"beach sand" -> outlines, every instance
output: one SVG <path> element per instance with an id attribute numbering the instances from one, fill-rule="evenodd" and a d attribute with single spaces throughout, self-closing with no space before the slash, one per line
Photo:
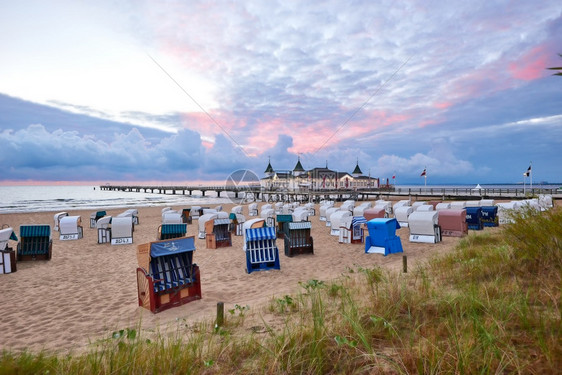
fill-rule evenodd
<path id="1" fill-rule="evenodd" d="M 225 309 L 232 309 L 235 305 L 248 306 L 255 312 L 274 297 L 280 297 L 303 290 L 298 283 L 314 279 L 325 281 L 336 278 L 350 269 L 379 265 L 387 269 L 402 270 L 402 255 L 408 255 L 408 269 L 413 270 L 416 265 L 434 255 L 451 251 L 458 242 L 458 238 L 444 237 L 442 243 L 432 244 L 410 243 L 408 228 L 398 230 L 404 250 L 403 254 L 382 255 L 364 253 L 364 244 L 338 244 L 338 237 L 329 235 L 330 230 L 319 220 L 317 204 L 317 215 L 310 217 L 314 242 L 314 255 L 302 255 L 291 258 L 284 256 L 283 240 L 276 240 L 280 256 L 281 270 L 260 271 L 247 274 L 241 236 L 233 236 L 233 247 L 206 249 L 205 241 L 197 238 L 197 219 L 188 228 L 188 234 L 196 237 L 194 260 L 200 267 L 202 287 L 202 299 L 155 314 L 138 306 L 136 273 L 137 263 L 136 253 L 137 245 L 156 240 L 157 229 L 161 222 L 161 207 L 138 208 L 140 225 L 135 226 L 134 243 L 130 245 L 97 244 L 97 231 L 89 227 L 90 211 L 68 211 L 70 215 L 80 215 L 84 229 L 84 238 L 73 241 L 59 241 L 57 232 L 53 232 L 53 252 L 51 261 L 29 261 L 17 263 L 17 272 L 0 276 L 0 304 L 1 308 L 0 331 L 0 349 L 18 351 L 26 349 L 35 352 L 42 350 L 60 352 L 85 350 L 90 342 L 109 337 L 113 331 L 136 326 L 140 323 L 145 330 L 172 326 L 180 321 L 188 324 L 203 320 L 214 321 L 217 302 L 225 302 Z M 0 224 L 9 224 L 19 237 L 20 224 L 49 224 L 53 227 L 53 212 L 39 213 L 7 214 L 0 215 Z M 116 215 L 125 209 L 109 210 L 107 215 Z M 232 205 L 223 205 L 224 211 L 230 212 Z M 245 205 L 244 212 L 248 220 L 247 209 Z M 499 228 L 486 228 L 487 232 Z M 12 240 L 10 246 L 16 247 Z M 184 207 L 172 207 L 179 210 Z"/>

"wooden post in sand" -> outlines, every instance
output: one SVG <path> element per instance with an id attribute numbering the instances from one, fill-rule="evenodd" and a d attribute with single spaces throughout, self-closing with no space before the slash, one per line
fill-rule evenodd
<path id="1" fill-rule="evenodd" d="M 403 255 L 403 272 L 406 273 L 407 273 L 407 256 L 405 255 Z"/>
<path id="2" fill-rule="evenodd" d="M 216 325 L 220 327 L 223 326 L 224 322 L 224 302 L 218 302 L 217 305 L 217 312 Z"/>

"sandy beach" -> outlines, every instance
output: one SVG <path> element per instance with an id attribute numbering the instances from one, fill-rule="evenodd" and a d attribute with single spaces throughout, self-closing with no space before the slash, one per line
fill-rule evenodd
<path id="1" fill-rule="evenodd" d="M 281 270 L 262 271 L 247 274 L 241 236 L 233 236 L 233 247 L 207 250 L 204 240 L 197 239 L 197 220 L 188 226 L 188 235 L 195 235 L 197 248 L 193 259 L 200 267 L 203 299 L 155 314 L 138 306 L 136 272 L 137 264 L 136 251 L 137 245 L 156 240 L 157 229 L 161 222 L 161 207 L 138 208 L 140 225 L 135 226 L 134 243 L 130 245 L 97 244 L 97 231 L 89 227 L 90 211 L 68 211 L 70 215 L 81 215 L 85 237 L 74 241 L 59 241 L 58 232 L 52 232 L 53 252 L 51 261 L 29 261 L 17 263 L 17 272 L 0 276 L 2 316 L 0 323 L 0 349 L 40 351 L 75 351 L 86 348 L 90 342 L 108 337 L 112 331 L 136 326 L 141 322 L 144 329 L 161 328 L 176 324 L 179 319 L 188 323 L 215 319 L 217 302 L 222 301 L 229 310 L 236 304 L 243 306 L 249 305 L 254 312 L 275 296 L 279 297 L 302 290 L 298 282 L 316 279 L 325 281 L 339 276 L 350 268 L 380 266 L 390 269 L 402 270 L 402 255 L 407 255 L 409 270 L 433 255 L 451 251 L 458 242 L 458 238 L 444 237 L 442 243 L 432 244 L 409 243 L 407 227 L 398 230 L 404 250 L 404 254 L 393 254 L 386 257 L 379 254 L 365 254 L 363 244 L 338 244 L 338 237 L 329 235 L 329 228 L 315 216 L 310 217 L 314 242 L 314 255 L 302 255 L 291 258 L 284 256 L 282 239 L 277 241 L 280 255 Z M 0 224 L 10 225 L 19 237 L 20 224 L 49 224 L 53 227 L 53 212 L 39 213 L 9 214 L 0 215 Z M 116 215 L 125 209 L 107 211 L 107 215 Z M 229 213 L 232 205 L 223 205 L 223 210 Z M 246 205 L 243 213 L 248 218 Z M 489 231 L 499 228 L 485 228 Z M 179 210 L 184 207 L 172 207 Z"/>

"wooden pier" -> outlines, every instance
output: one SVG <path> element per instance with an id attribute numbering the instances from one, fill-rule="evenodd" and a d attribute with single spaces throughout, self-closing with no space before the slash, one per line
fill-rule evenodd
<path id="1" fill-rule="evenodd" d="M 112 191 L 139 192 L 161 194 L 178 194 L 191 196 L 196 195 L 206 196 L 207 192 L 214 192 L 216 197 L 225 197 L 237 199 L 249 197 L 254 200 L 271 202 L 282 201 L 318 202 L 323 199 L 329 199 L 341 201 L 346 199 L 363 200 L 399 198 L 422 199 L 461 200 L 492 199 L 502 200 L 521 199 L 535 197 L 541 194 L 550 194 L 555 199 L 562 199 L 562 190 L 554 188 L 550 189 L 540 188 L 525 188 L 521 187 L 507 188 L 433 188 L 429 187 L 409 188 L 390 188 L 351 190 L 347 189 L 329 190 L 283 191 L 266 190 L 259 186 L 185 186 L 179 185 L 173 186 L 137 185 L 111 185 L 107 184 L 98 187 L 102 190 Z"/>

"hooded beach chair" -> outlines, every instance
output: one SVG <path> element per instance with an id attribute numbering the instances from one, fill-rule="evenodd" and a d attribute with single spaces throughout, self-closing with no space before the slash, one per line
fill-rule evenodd
<path id="1" fill-rule="evenodd" d="M 249 216 L 257 216 L 258 214 L 258 204 L 256 203 L 252 203 L 248 205 Z"/>
<path id="2" fill-rule="evenodd" d="M 236 214 L 243 214 L 243 206 L 239 205 L 237 206 L 233 206 L 231 209 L 231 213 Z"/>
<path id="3" fill-rule="evenodd" d="M 138 210 L 133 208 L 134 209 L 128 209 L 126 210 L 122 213 L 117 215 L 117 217 L 131 217 L 131 218 L 133 225 L 139 225 Z"/>
<path id="4" fill-rule="evenodd" d="M 61 212 L 54 214 L 54 225 L 53 230 L 55 231 L 59 231 L 59 227 L 60 219 L 69 215 L 68 212 Z"/>
<path id="5" fill-rule="evenodd" d="M 385 207 L 383 206 L 376 206 L 372 208 L 369 208 L 364 211 L 362 216 L 368 221 L 375 218 L 387 218 L 388 216 L 388 212 L 387 212 Z"/>
<path id="6" fill-rule="evenodd" d="M 409 200 L 401 200 L 399 201 L 393 205 L 393 212 L 395 213 L 397 208 L 405 206 L 409 206 L 411 205 L 411 201 Z"/>
<path id="7" fill-rule="evenodd" d="M 308 217 L 310 216 L 310 212 L 309 208 L 303 207 L 298 207 L 293 211 L 292 216 L 292 222 L 308 221 Z"/>
<path id="8" fill-rule="evenodd" d="M 350 244 L 362 243 L 364 240 L 364 225 L 366 225 L 367 221 L 364 216 L 346 216 L 342 222 L 339 233 L 339 243 L 352 243 Z M 384 210 L 381 206 L 380 210 L 384 212 Z"/>
<path id="9" fill-rule="evenodd" d="M 498 209 L 498 207 L 494 205 L 484 205 L 486 206 L 481 206 L 482 214 L 482 222 L 484 227 L 495 227 L 499 226 Z"/>
<path id="10" fill-rule="evenodd" d="M 365 253 L 377 253 L 385 255 L 403 252 L 401 241 L 399 236 L 396 235 L 396 229 L 400 229 L 400 225 L 395 218 L 378 218 L 368 221 L 366 225 L 368 230 L 369 235 L 365 239 Z"/>
<path id="11" fill-rule="evenodd" d="M 340 227 L 342 227 L 344 222 L 348 217 L 352 217 L 352 215 L 351 211 L 347 210 L 341 210 L 335 212 L 331 214 L 329 222 L 330 222 L 330 234 L 334 236 L 339 236 L 340 232 Z"/>
<path id="12" fill-rule="evenodd" d="M 81 225 L 81 220 L 80 216 L 65 216 L 60 219 L 59 226 L 59 231 L 60 235 L 59 238 L 61 241 L 66 240 L 77 240 L 83 238 L 83 228 Z"/>
<path id="13" fill-rule="evenodd" d="M 243 224 L 244 224 L 246 220 L 245 216 L 241 214 L 232 213 L 228 216 L 231 221 L 231 231 L 232 233 L 233 231 L 236 236 L 242 236 L 243 234 Z"/>
<path id="14" fill-rule="evenodd" d="M 231 222 L 229 218 L 219 218 L 217 214 L 217 217 L 209 220 L 205 222 L 205 231 L 206 247 L 213 249 L 232 246 L 232 238 L 231 232 L 229 227 Z"/>
<path id="15" fill-rule="evenodd" d="M 539 194 L 538 198 L 538 202 L 541 209 L 543 211 L 553 208 L 553 202 L 552 195 L 548 194 Z"/>
<path id="16" fill-rule="evenodd" d="M 303 221 L 299 222 L 287 222 L 284 226 L 284 252 L 286 256 L 291 257 L 302 254 L 313 254 L 313 239 L 311 236 L 311 222 L 307 221 Z"/>
<path id="17" fill-rule="evenodd" d="M 218 217 L 219 216 L 215 213 L 211 214 L 205 214 L 200 216 L 198 220 L 198 238 L 201 239 L 205 239 L 206 233 L 206 223 L 209 221 L 214 219 Z"/>
<path id="18" fill-rule="evenodd" d="M 467 207 L 466 202 L 467 201 L 454 201 L 449 204 L 451 205 L 450 208 L 453 209 L 463 209 Z"/>
<path id="19" fill-rule="evenodd" d="M 292 214 L 279 214 L 276 216 L 277 226 L 277 238 L 283 239 L 285 231 L 284 225 L 287 223 L 293 222 L 293 218 Z"/>
<path id="20" fill-rule="evenodd" d="M 443 209 L 439 210 L 438 223 L 441 229 L 441 235 L 451 237 L 462 237 L 468 234 L 468 226 L 466 220 L 466 209 Z"/>
<path id="21" fill-rule="evenodd" d="M 244 225 L 244 247 L 246 259 L 246 272 L 251 273 L 255 271 L 261 271 L 275 269 L 279 270 L 280 266 L 279 253 L 276 244 L 276 227 L 257 227 L 265 224 L 264 220 L 258 221 L 255 219 L 246 222 Z"/>
<path id="22" fill-rule="evenodd" d="M 407 227 L 408 225 L 408 218 L 410 214 L 414 211 L 413 207 L 409 206 L 401 206 L 399 207 L 395 207 L 394 210 L 394 214 L 396 219 L 401 227 Z"/>
<path id="23" fill-rule="evenodd" d="M 158 231 L 157 240 L 165 240 L 182 237 L 185 237 L 187 232 L 187 223 L 168 223 L 166 224 L 164 223 L 159 226 Z"/>
<path id="24" fill-rule="evenodd" d="M 411 207 L 412 207 L 414 212 L 416 211 L 422 206 L 428 205 L 428 203 L 424 201 L 417 201 L 413 203 L 412 203 Z"/>
<path id="25" fill-rule="evenodd" d="M 480 200 L 472 200 L 470 201 L 466 201 L 465 203 L 465 207 L 481 207 Z"/>
<path id="26" fill-rule="evenodd" d="M 107 215 L 106 211 L 95 211 L 97 212 L 92 212 L 90 215 L 90 228 L 95 228 L 96 226 L 96 222 L 101 218 Z"/>
<path id="27" fill-rule="evenodd" d="M 384 209 L 387 214 L 386 218 L 387 217 L 391 217 L 389 216 L 393 213 L 393 209 L 392 202 L 390 201 L 380 200 L 376 200 L 375 203 L 374 207 L 380 207 L 384 208 Z"/>
<path id="28" fill-rule="evenodd" d="M 138 301 L 139 305 L 155 313 L 202 298 L 199 267 L 193 261 L 193 254 L 195 250 L 194 236 L 171 239 L 144 244 L 137 246 L 137 258 L 138 262 L 137 277 Z"/>
<path id="29" fill-rule="evenodd" d="M 353 212 L 353 216 L 364 216 L 364 211 L 372 207 L 372 203 L 370 202 L 363 202 L 358 206 L 354 207 Z"/>
<path id="30" fill-rule="evenodd" d="M 475 207 L 467 206 L 466 209 L 466 220 L 468 225 L 468 229 L 471 230 L 482 230 L 484 226 L 482 220 L 482 208 L 478 206 L 479 207 Z"/>
<path id="31" fill-rule="evenodd" d="M 416 207 L 415 212 L 429 212 L 434 211 L 434 206 L 431 204 L 425 204 Z"/>
<path id="32" fill-rule="evenodd" d="M 17 250 L 17 255 L 18 261 L 37 260 L 51 260 L 52 248 L 51 229 L 49 225 L 45 224 L 38 224 L 34 225 L 20 225 L 20 241 Z"/>
<path id="33" fill-rule="evenodd" d="M 514 222 L 512 215 L 514 213 L 522 208 L 522 204 L 518 201 L 511 201 L 509 202 L 502 202 L 495 204 L 498 208 L 498 221 L 500 225 L 509 224 Z"/>
<path id="34" fill-rule="evenodd" d="M 191 208 L 184 208 L 181 213 L 182 223 L 188 224 L 192 224 L 192 218 L 190 214 Z"/>
<path id="35" fill-rule="evenodd" d="M 17 270 L 17 265 L 16 254 L 12 247 L 8 246 L 10 240 L 15 241 L 19 241 L 15 233 L 11 227 L 7 227 L 0 230 L 0 274 L 6 274 L 18 271 Z"/>
<path id="36" fill-rule="evenodd" d="M 105 216 L 101 218 L 96 222 L 96 227 L 98 234 L 98 244 L 109 243 L 111 242 L 111 229 L 110 225 L 112 220 L 112 216 Z"/>
<path id="37" fill-rule="evenodd" d="M 265 219 L 266 224 L 268 227 L 272 227 L 274 228 L 276 224 L 275 221 L 275 212 L 273 208 L 263 209 L 263 206 L 260 214 L 261 218 Z"/>
<path id="38" fill-rule="evenodd" d="M 441 231 L 438 220 L 439 212 L 431 210 L 429 211 L 419 211 L 419 210 L 412 213 L 408 218 L 409 228 L 410 234 L 409 238 L 410 242 L 433 243 L 441 242 Z"/>
<path id="39" fill-rule="evenodd" d="M 315 216 L 315 212 L 316 212 L 314 203 L 307 203 L 303 206 L 308 210 L 308 216 Z"/>
<path id="40" fill-rule="evenodd" d="M 133 244 L 133 215 L 129 216 L 112 217 L 111 221 L 111 245 Z"/>
<path id="41" fill-rule="evenodd" d="M 169 210 L 162 213 L 162 224 L 180 224 L 184 223 L 182 216 L 182 214 L 177 211 L 173 210 Z"/>
<path id="42" fill-rule="evenodd" d="M 341 207 L 331 207 L 327 209 L 325 213 L 326 219 L 325 224 L 327 227 L 331 227 L 331 217 L 334 213 L 339 211 L 342 210 Z M 348 211 L 350 210 L 345 210 Z"/>
<path id="43" fill-rule="evenodd" d="M 198 219 L 202 214 L 202 210 L 200 206 L 191 206 L 190 213 L 190 217 L 191 215 L 192 219 Z"/>
<path id="44" fill-rule="evenodd" d="M 450 203 L 442 202 L 440 203 L 439 203 L 435 206 L 435 210 L 438 211 L 451 209 L 451 205 Z"/>

